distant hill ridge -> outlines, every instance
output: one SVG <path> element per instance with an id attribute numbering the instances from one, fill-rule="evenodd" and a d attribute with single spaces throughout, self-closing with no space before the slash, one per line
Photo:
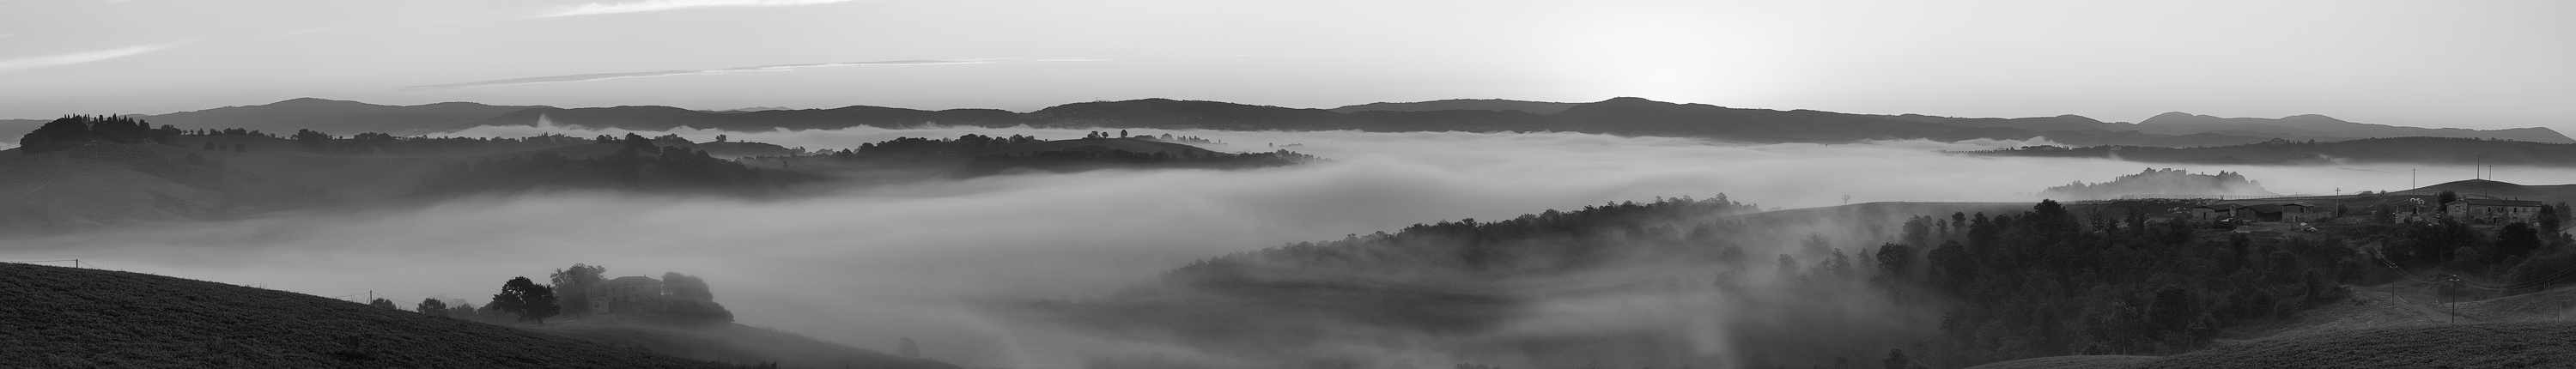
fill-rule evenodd
<path id="1" fill-rule="evenodd" d="M 2445 137 L 2501 139 L 2549 143 L 2576 143 L 2565 134 L 2541 127 L 2494 130 L 2407 127 L 2348 122 L 2320 115 L 2299 115 L 2276 119 L 2215 117 L 2171 112 L 2134 124 L 2101 121 L 2076 115 L 2017 118 L 1966 118 L 1919 115 L 1871 115 L 1808 110 L 1772 110 L 1661 102 L 1631 96 L 1586 103 L 1541 102 L 1493 99 L 1457 99 L 1399 103 L 1385 102 L 1316 109 L 1160 98 L 1063 104 L 1025 113 L 994 109 L 927 110 L 870 106 L 817 109 L 752 108 L 712 111 L 656 106 L 577 108 L 490 105 L 456 102 L 397 107 L 308 97 L 269 104 L 139 116 L 156 124 L 170 124 L 188 128 L 242 128 L 271 131 L 310 129 L 341 134 L 380 132 L 408 135 L 451 131 L 474 126 L 534 125 L 540 120 L 585 127 L 663 130 L 680 127 L 742 131 L 833 129 L 861 126 L 899 128 L 932 125 L 1003 127 L 1025 125 L 1042 127 L 1276 130 L 1455 131 L 1563 131 L 1610 134 L 1692 137 L 1745 142 L 1840 142 L 1893 139 L 1968 140 L 2045 138 L 2066 144 L 2176 147 L 2237 145 L 2278 139 L 2333 141 L 2379 137 Z M 0 137 L 14 137 L 42 121 L 0 119 Z"/>

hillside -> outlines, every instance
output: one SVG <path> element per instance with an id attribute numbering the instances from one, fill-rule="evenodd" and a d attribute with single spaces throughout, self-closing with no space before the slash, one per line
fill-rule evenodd
<path id="1" fill-rule="evenodd" d="M 2134 125 L 2129 129 L 2150 133 L 2174 135 L 2219 132 L 2274 137 L 2293 140 L 2370 138 L 2375 137 L 2435 137 L 2496 139 L 2554 143 L 2576 143 L 2576 140 L 2549 129 L 2536 127 L 2498 130 L 2474 130 L 2454 128 L 2421 128 L 2350 122 L 2322 115 L 2308 114 L 2273 119 L 2257 118 L 2226 118 L 2169 111 Z"/>
<path id="2" fill-rule="evenodd" d="M 716 368 L 720 365 L 650 354 L 500 326 L 386 309 L 303 294 L 133 273 L 7 263 L 0 263 L 0 321 L 0 367 L 353 367 L 596 368 Z"/>
<path id="3" fill-rule="evenodd" d="M 2398 137 L 2325 142 L 2291 141 L 2271 141 L 2244 145 L 2180 148 L 2129 146 L 2101 146 L 2079 147 L 2037 146 L 1998 150 L 1965 152 L 1970 155 L 1991 156 L 2077 158 L 2104 158 L 2146 163 L 2264 165 L 2325 165 L 2347 163 L 2484 164 L 2496 165 L 2561 167 L 2576 166 L 2576 144 L 2428 137 Z"/>
<path id="4" fill-rule="evenodd" d="M 774 363 L 790 368 L 960 369 L 955 365 L 927 359 L 908 358 L 821 341 L 785 332 L 730 323 L 684 323 L 613 316 L 584 316 L 549 320 L 547 325 L 518 326 L 527 330 L 563 336 L 614 347 L 642 348 L 657 353 L 691 359 L 739 363 Z"/>
<path id="5" fill-rule="evenodd" d="M 2576 362 L 2576 335 L 2576 322 L 2512 322 L 2508 323 L 2468 323 L 2334 331 L 2279 337 L 2178 355 L 2142 362 L 2127 368 L 2138 369 L 2193 368 L 2198 369 L 2254 368 L 2329 368 L 2352 369 L 2387 368 L 2477 368 L 2544 367 Z"/>
<path id="6" fill-rule="evenodd" d="M 133 116 L 159 124 L 196 128 L 237 128 L 282 134 L 304 129 L 349 133 L 374 132 L 410 135 L 449 131 L 470 127 L 475 122 L 535 106 L 510 106 L 460 102 L 451 102 L 406 106 L 379 105 L 360 102 L 311 98 L 298 98 L 261 105 L 233 106 L 193 111 Z M 0 137 L 15 139 L 45 120 L 0 120 Z"/>
<path id="7" fill-rule="evenodd" d="M 1547 115 L 1557 113 L 1580 103 L 1544 102 L 1497 99 L 1447 99 L 1404 103 L 1382 102 L 1337 107 L 1329 110 L 1342 113 L 1353 113 L 1367 111 L 1384 111 L 1407 112 L 1449 110 L 1468 110 L 1501 111 L 1517 110 L 1540 115 Z"/>
<path id="8" fill-rule="evenodd" d="M 2524 185 L 2501 181 L 2472 179 L 2437 184 L 2411 190 L 2392 192 L 2401 195 L 2435 195 L 2443 191 L 2451 191 L 2466 197 L 2479 198 L 2512 199 L 2540 201 L 2553 204 L 2561 202 L 2576 202 L 2576 184 L 2546 185 Z"/>
<path id="9" fill-rule="evenodd" d="M 2150 356 L 2102 355 L 2085 355 L 2081 356 L 2064 356 L 2023 359 L 1986 364 L 1969 367 L 1969 369 L 2121 369 L 2159 358 Z"/>
<path id="10" fill-rule="evenodd" d="M 278 132 L 306 129 L 348 133 L 383 132 L 406 135 L 482 126 L 536 125 L 542 120 L 572 126 L 658 131 L 681 127 L 743 131 L 834 129 L 860 126 L 896 128 L 932 125 L 995 127 L 1131 128 L 1262 130 L 1471 131 L 1552 131 L 1690 137 L 1747 142 L 1847 142 L 1878 139 L 1926 139 L 1944 141 L 1976 139 L 2026 140 L 2039 137 L 2076 146 L 2194 147 L 2251 144 L 2277 139 L 2333 141 L 2379 137 L 2417 136 L 2491 138 L 2550 143 L 2576 142 L 2553 130 L 2538 127 L 2501 130 L 2435 129 L 2346 122 L 2312 114 L 2278 119 L 2223 118 L 2172 112 L 2139 124 L 2100 121 L 2077 115 L 2012 118 L 1947 117 L 1911 114 L 1878 115 L 1806 110 L 1777 110 L 1674 103 L 1623 97 L 1584 103 L 1459 99 L 1398 103 L 1376 103 L 1317 109 L 1158 98 L 1070 103 L 1023 113 L 992 109 L 925 110 L 858 105 L 829 109 L 750 109 L 710 111 L 661 106 L 570 108 L 445 103 L 411 106 L 391 106 L 308 98 L 263 105 L 220 108 L 140 117 L 168 124 L 207 128 L 247 128 Z M 11 137 L 31 129 L 41 120 L 0 120 L 0 137 Z"/>

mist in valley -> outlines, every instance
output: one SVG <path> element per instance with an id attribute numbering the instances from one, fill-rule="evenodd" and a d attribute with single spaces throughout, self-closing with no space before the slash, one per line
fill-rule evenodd
<path id="1" fill-rule="evenodd" d="M 1562 133 L 1482 133 L 1258 132 L 1136 131 L 1202 137 L 1227 143 L 1207 148 L 1226 152 L 1289 149 L 1330 160 L 1298 166 L 1247 170 L 1108 170 L 811 186 L 779 198 L 562 191 L 476 196 L 417 206 L 299 211 L 217 222 L 160 224 L 4 240 L 13 256 L 32 259 L 78 258 L 109 268 L 332 296 L 372 291 L 400 302 L 456 297 L 479 303 L 508 277 L 542 275 L 576 263 L 606 266 L 608 277 L 679 272 L 704 277 L 741 324 L 775 328 L 858 347 L 890 351 L 902 337 L 918 341 L 925 356 L 970 367 L 1075 368 L 1099 357 L 1156 355 L 1214 365 L 1270 364 L 1271 357 L 1025 319 L 995 308 L 1029 301 L 1094 299 L 1200 259 L 1298 242 L 1336 240 L 1419 224 L 1470 218 L 1496 221 L 1548 210 L 1677 197 L 1726 198 L 1771 210 L 1879 202 L 2002 202 L 2024 210 L 2045 187 L 2077 181 L 2098 182 L 2157 166 L 2111 160 L 1968 157 L 1940 152 L 2045 144 L 2041 141 L 1889 141 L 1848 144 L 1738 144 L 1694 139 Z M 1597 352 L 1599 366 L 1729 367 L 1769 355 L 1814 357 L 1904 349 L 1903 342 L 1837 342 L 1843 331 L 1917 332 L 1939 322 L 1936 313 L 1864 293 L 1860 283 L 1836 284 L 1825 292 L 1780 281 L 1773 259 L 1786 253 L 1808 264 L 1827 254 L 1801 248 L 1811 231 L 1847 255 L 1894 239 L 1886 221 L 1855 220 L 1778 225 L 1736 239 L 1747 255 L 1734 289 L 1718 291 L 1720 268 L 1641 255 L 1617 257 L 1615 267 L 1532 280 L 1514 292 L 1536 297 L 1502 323 L 1462 336 L 1415 335 L 1377 327 L 1334 327 L 1372 336 L 1318 350 L 1333 355 L 1381 356 L 1370 367 L 1441 367 L 1470 362 L 1509 366 L 1567 365 L 1482 347 L 1542 340 L 1614 340 L 1630 350 Z M 2278 194 L 2303 194 L 2408 189 L 2412 168 L 2423 186 L 2469 177 L 2470 168 L 2358 165 L 2338 167 L 2191 166 L 2186 171 L 2240 173 Z M 811 149 L 839 149 L 892 138 L 1027 134 L 1050 138 L 1080 137 L 1084 129 L 933 128 L 750 132 L 687 130 L 633 133 L 769 143 Z M 471 128 L 455 135 L 517 137 L 556 132 L 580 138 L 628 131 L 525 126 Z M 2499 180 L 2526 183 L 2576 183 L 2576 172 L 2501 168 Z M 1848 318 L 1824 330 L 1778 323 L 1820 309 Z M 1652 354 L 1672 358 L 1618 358 L 1616 354 Z M 1635 287 L 1653 282 L 1676 286 L 1660 290 Z"/>

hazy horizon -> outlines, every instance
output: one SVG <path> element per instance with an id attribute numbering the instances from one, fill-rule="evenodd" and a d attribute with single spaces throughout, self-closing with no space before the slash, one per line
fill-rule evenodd
<path id="1" fill-rule="evenodd" d="M 2094 4 L 2018 1 L 1925 4 L 1898 2 L 1754 2 L 1482 3 L 1472 7 L 1430 2 L 1257 4 L 1132 0 L 1081 3 L 776 0 L 445 2 L 391 6 L 283 1 L 133 1 L 0 2 L 0 101 L 0 117 L 42 118 L 70 114 L 173 112 L 315 97 L 404 105 L 452 101 L 563 106 L 665 105 L 699 109 L 868 105 L 932 109 L 978 107 L 1023 111 L 1068 102 L 1165 97 L 1298 107 L 1465 98 L 1582 102 L 1621 96 L 1738 107 L 1974 117 L 2085 116 L 2132 123 L 2169 110 L 2236 118 L 2321 114 L 2352 121 L 2407 126 L 2494 129 L 2541 126 L 2576 133 L 2559 104 L 2575 97 L 2576 68 L 2576 25 L 2550 17 L 2576 11 L 2576 4 L 2546 0 L 2478 3 L 2325 2 Z"/>

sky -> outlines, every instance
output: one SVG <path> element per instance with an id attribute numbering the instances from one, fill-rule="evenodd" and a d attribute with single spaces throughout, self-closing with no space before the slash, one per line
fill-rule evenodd
<path id="1" fill-rule="evenodd" d="M 0 118 L 45 118 L 64 114 L 163 113 L 314 97 L 398 105 L 456 101 L 565 106 L 667 105 L 691 108 L 890 106 L 920 108 L 988 107 L 1024 111 L 1070 102 L 1160 97 L 1302 107 L 1457 98 L 1490 98 L 1582 102 L 1625 96 L 1736 107 L 2003 117 L 2080 114 L 2108 121 L 2137 121 L 2168 110 L 2242 118 L 2321 114 L 2362 122 L 2431 127 L 2576 129 L 2567 112 L 2576 87 L 2576 1 L 2161 1 L 2157 2 L 1971 1 L 1524 1 L 1330 0 L 1283 2 L 1184 0 L 1009 1 L 829 0 L 386 1 L 380 0 L 0 0 Z"/>

